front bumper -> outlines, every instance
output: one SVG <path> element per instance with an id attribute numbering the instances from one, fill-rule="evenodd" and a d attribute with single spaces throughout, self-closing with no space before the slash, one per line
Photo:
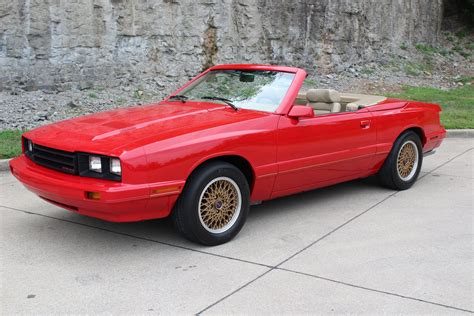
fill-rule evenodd
<path id="1" fill-rule="evenodd" d="M 176 200 L 180 190 L 165 190 L 170 187 L 182 188 L 181 184 L 172 183 L 138 184 L 127 184 L 66 174 L 39 166 L 23 155 L 10 161 L 10 168 L 13 175 L 28 189 L 47 201 L 61 207 L 80 214 L 115 222 L 125 222 L 159 218 L 168 216 L 173 205 Z M 86 192 L 99 192 L 100 200 L 89 199 Z M 164 194 L 155 194 L 163 189 Z"/>

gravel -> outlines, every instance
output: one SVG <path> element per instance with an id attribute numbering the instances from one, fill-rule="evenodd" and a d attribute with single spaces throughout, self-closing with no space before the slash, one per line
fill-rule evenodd
<path id="1" fill-rule="evenodd" d="M 159 78 L 147 82 L 130 83 L 117 87 L 94 87 L 80 90 L 56 91 L 47 90 L 43 91 L 24 91 L 20 89 L 4 92 L 0 92 L 0 130 L 11 129 L 29 129 L 57 121 L 90 113 L 99 112 L 124 107 L 158 102 L 188 80 L 184 77 L 181 83 Z M 466 58 L 456 55 L 446 57 L 439 54 L 428 55 L 413 51 L 407 51 L 405 55 L 388 56 L 386 61 L 371 62 L 357 65 L 350 65 L 338 73 L 330 73 L 310 75 L 303 89 L 316 87 L 323 88 L 331 88 L 340 91 L 359 93 L 384 94 L 400 91 L 403 85 L 420 86 L 427 86 L 443 89 L 449 89 L 463 84 L 457 80 L 464 76 L 474 76 L 473 57 Z M 418 73 L 408 72 L 407 66 L 414 67 Z M 428 63 L 430 71 L 424 69 Z"/>
<path id="2" fill-rule="evenodd" d="M 105 89 L 101 88 L 96 88 L 81 90 L 72 90 L 60 92 L 43 91 L 39 90 L 30 92 L 24 91 L 0 92 L 0 130 L 11 129 L 29 129 L 57 121 L 90 113 L 105 111 L 117 108 L 156 102 L 160 101 L 166 94 L 173 90 L 167 91 L 161 87 L 142 89 L 135 86 L 126 86 Z"/>

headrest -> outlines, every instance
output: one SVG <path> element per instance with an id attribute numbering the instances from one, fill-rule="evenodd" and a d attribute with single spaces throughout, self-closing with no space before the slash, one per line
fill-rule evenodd
<path id="1" fill-rule="evenodd" d="M 357 103 L 353 102 L 349 103 L 347 103 L 346 106 L 346 111 L 357 111 L 359 109 L 359 105 Z"/>
<path id="2" fill-rule="evenodd" d="M 309 89 L 306 94 L 306 97 L 309 102 L 318 102 L 333 103 L 340 102 L 341 98 L 339 92 L 336 91 L 331 89 Z"/>

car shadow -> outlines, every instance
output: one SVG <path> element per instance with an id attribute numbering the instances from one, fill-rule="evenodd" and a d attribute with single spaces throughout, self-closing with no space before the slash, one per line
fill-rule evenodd
<path id="1" fill-rule="evenodd" d="M 347 198 L 368 190 L 376 190 L 380 192 L 388 193 L 392 191 L 380 188 L 373 176 L 369 178 L 360 179 L 331 186 L 300 193 L 263 202 L 262 204 L 251 206 L 247 220 L 247 225 L 260 222 L 267 222 L 271 220 L 277 221 L 288 218 L 288 212 L 291 211 L 294 217 L 306 216 L 307 212 L 304 207 L 310 205 L 327 205 L 336 199 L 342 199 Z M 101 230 L 105 232 L 118 234 L 148 241 L 195 249 L 208 249 L 208 248 L 189 242 L 182 237 L 174 230 L 173 223 L 170 217 L 162 219 L 147 220 L 139 222 L 121 223 L 108 222 L 70 212 L 65 213 L 66 211 L 56 207 L 50 216 L 60 220 Z M 312 214 L 316 214 L 327 210 L 316 207 L 311 210 Z"/>
<path id="2" fill-rule="evenodd" d="M 334 199 L 342 199 L 353 195 L 368 189 L 375 189 L 379 191 L 393 192 L 385 188 L 381 188 L 375 177 L 367 177 L 369 178 L 358 179 L 330 186 L 303 192 L 266 201 L 261 204 L 252 206 L 250 210 L 248 220 L 252 220 L 253 217 L 258 216 L 277 216 L 279 211 L 285 213 L 289 210 L 297 210 L 306 205 L 317 205 L 329 202 Z M 313 211 L 317 212 L 318 208 Z M 265 214 L 271 212 L 271 214 Z"/>

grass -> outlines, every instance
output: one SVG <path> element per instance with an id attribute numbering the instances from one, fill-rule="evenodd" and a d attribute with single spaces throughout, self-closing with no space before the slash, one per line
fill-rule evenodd
<path id="1" fill-rule="evenodd" d="M 460 128 L 458 129 L 474 128 L 474 77 L 461 77 L 456 81 L 463 83 L 464 86 L 446 91 L 439 89 L 423 87 L 416 87 L 406 86 L 401 93 L 388 95 L 391 97 L 441 104 L 443 110 L 441 117 L 441 121 L 444 126 L 449 129 Z M 5 130 L 0 132 L 0 159 L 4 159 L 14 157 L 21 154 L 21 136 L 24 131 L 20 130 Z M 311 80 L 306 83 L 314 83 Z"/>
<path id="2" fill-rule="evenodd" d="M 472 84 L 449 90 L 443 90 L 434 88 L 422 87 L 416 87 L 406 86 L 401 93 L 388 95 L 391 97 L 440 104 L 443 110 L 441 114 L 441 123 L 448 129 L 470 129 L 474 128 L 474 87 Z M 470 77 L 471 81 L 467 78 L 463 78 L 463 81 L 467 82 L 471 82 L 474 78 Z"/>
<path id="3" fill-rule="evenodd" d="M 15 157 L 21 154 L 22 150 L 21 141 L 21 136 L 24 131 L 20 130 L 5 130 L 0 132 L 0 159 L 3 159 Z"/>

